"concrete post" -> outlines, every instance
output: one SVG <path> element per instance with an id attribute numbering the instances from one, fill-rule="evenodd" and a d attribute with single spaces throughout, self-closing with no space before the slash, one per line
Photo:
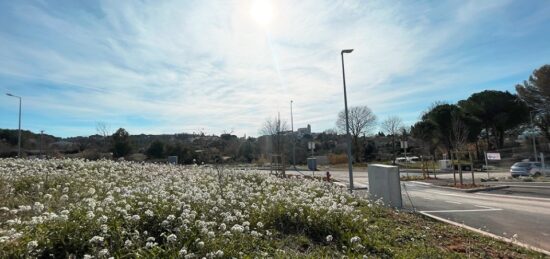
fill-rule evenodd
<path id="1" fill-rule="evenodd" d="M 396 166 L 385 165 L 379 164 L 369 164 L 368 167 L 368 171 L 369 193 L 370 198 L 375 200 L 382 199 L 383 203 L 387 206 L 397 208 L 402 208 L 402 199 L 401 192 L 399 168 Z"/>

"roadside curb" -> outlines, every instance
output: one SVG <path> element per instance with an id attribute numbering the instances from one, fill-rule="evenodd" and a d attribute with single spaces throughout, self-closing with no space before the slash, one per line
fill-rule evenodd
<path id="1" fill-rule="evenodd" d="M 464 192 L 469 193 L 473 193 L 481 191 L 486 191 L 497 190 L 509 188 L 511 186 L 505 185 L 502 185 L 498 186 L 493 186 L 484 188 L 470 189 L 464 190 Z"/>
<path id="2" fill-rule="evenodd" d="M 496 235 L 485 231 L 462 224 L 449 220 L 427 213 L 418 211 L 418 213 L 430 218 L 449 224 L 463 228 L 477 233 L 483 235 L 499 240 L 525 248 L 550 256 L 550 251 L 545 250 L 537 247 L 508 238 Z"/>
<path id="3" fill-rule="evenodd" d="M 493 186 L 481 188 L 469 189 L 461 189 L 452 187 L 436 185 L 436 184 L 429 183 L 418 181 L 409 181 L 411 182 L 419 184 L 428 185 L 432 187 L 440 188 L 445 189 L 451 190 L 468 193 L 473 193 L 483 191 L 488 191 L 508 188 L 511 186 L 505 185 Z"/>

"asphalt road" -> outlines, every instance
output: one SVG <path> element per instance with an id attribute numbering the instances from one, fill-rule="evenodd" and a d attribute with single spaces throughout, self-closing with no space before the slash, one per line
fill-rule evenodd
<path id="1" fill-rule="evenodd" d="M 402 189 L 404 208 L 418 211 L 459 223 L 500 236 L 517 239 L 519 241 L 545 250 L 550 251 L 550 185 L 533 183 L 521 183 L 506 189 L 474 193 L 469 193 L 441 188 L 421 182 L 403 182 Z M 368 175 L 366 171 L 356 171 L 354 175 L 355 188 L 368 188 Z M 344 183 L 348 184 L 348 171 L 331 171 L 332 177 Z M 442 174 L 438 177 L 452 177 L 452 174 Z M 315 175 L 324 175 L 325 172 L 316 172 Z M 310 171 L 301 173 L 312 175 Z M 400 173 L 406 176 L 406 171 Z"/>
<path id="2" fill-rule="evenodd" d="M 521 242 L 550 251 L 550 198 L 540 198 L 501 194 L 497 192 L 467 193 L 439 188 L 414 182 L 407 182 L 402 190 L 404 207 L 416 210 L 470 226 L 503 237 L 512 238 L 516 235 L 516 239 Z M 406 196 L 406 191 L 410 195 L 410 201 Z"/>

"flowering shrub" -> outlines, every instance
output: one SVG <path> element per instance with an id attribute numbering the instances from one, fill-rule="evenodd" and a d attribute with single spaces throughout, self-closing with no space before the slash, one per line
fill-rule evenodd
<path id="1" fill-rule="evenodd" d="M 434 233 L 440 224 L 420 221 L 433 227 L 418 227 L 411 223 L 420 220 L 415 216 L 385 209 L 362 198 L 352 196 L 345 190 L 325 182 L 299 179 L 280 179 L 260 171 L 227 169 L 220 179 L 214 169 L 198 166 L 182 167 L 178 166 L 124 162 L 71 160 L 32 160 L 0 159 L 0 257 L 49 257 L 62 258 L 74 256 L 79 258 L 142 257 L 180 258 L 255 257 L 298 257 L 302 256 L 323 257 L 376 255 L 384 257 L 429 255 L 453 252 L 432 244 L 439 239 Z"/>

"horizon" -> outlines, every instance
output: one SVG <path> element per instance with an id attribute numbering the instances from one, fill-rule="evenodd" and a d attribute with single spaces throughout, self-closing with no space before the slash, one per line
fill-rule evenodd
<path id="1" fill-rule="evenodd" d="M 346 82 L 349 106 L 368 105 L 381 121 L 390 116 L 400 116 L 407 127 L 415 123 L 423 111 L 436 101 L 452 103 L 484 90 L 515 91 L 514 86 L 528 79 L 532 72 L 550 60 L 550 5 L 545 1 L 510 1 L 488 2 L 466 1 L 423 3 L 344 1 L 268 1 L 272 7 L 257 6 L 251 1 L 200 2 L 105 2 L 101 1 L 44 3 L 37 1 L 0 2 L 0 43 L 0 89 L 3 98 L 0 104 L 0 128 L 17 129 L 18 100 L 4 95 L 10 93 L 23 97 L 22 114 L 22 129 L 63 137 L 89 136 L 96 134 L 96 123 L 103 122 L 111 126 L 112 131 L 123 127 L 132 135 L 150 135 L 204 132 L 208 135 L 228 133 L 257 137 L 263 122 L 280 114 L 290 125 L 290 100 L 294 101 L 294 129 L 310 124 L 314 133 L 335 128 L 336 116 L 344 107 L 340 53 L 342 49 L 353 48 L 355 52 L 345 55 Z"/>

